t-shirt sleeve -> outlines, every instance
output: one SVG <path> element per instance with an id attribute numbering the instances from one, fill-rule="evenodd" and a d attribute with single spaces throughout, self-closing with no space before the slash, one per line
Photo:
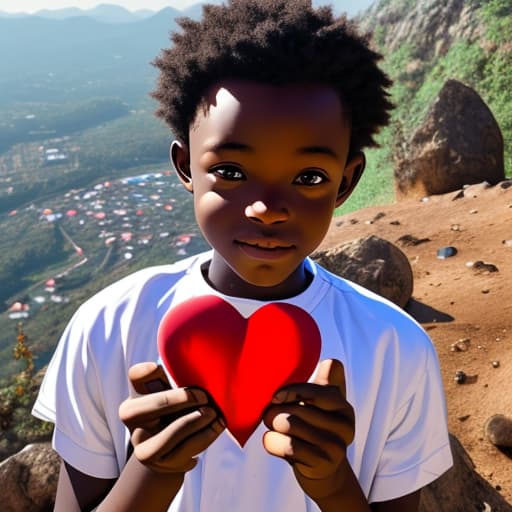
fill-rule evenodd
<path id="1" fill-rule="evenodd" d="M 385 501 L 409 494 L 425 486 L 436 479 L 453 465 L 448 435 L 446 406 L 437 357 L 434 348 L 430 346 L 427 353 L 426 362 L 422 376 L 418 380 L 413 394 L 404 403 L 399 406 L 394 416 L 393 425 L 384 447 L 370 492 L 369 502 Z"/>
<path id="2" fill-rule="evenodd" d="M 84 473 L 100 478 L 116 478 L 119 474 L 119 469 L 115 453 L 114 444 L 104 411 L 102 395 L 94 360 L 88 341 L 88 336 L 83 327 L 91 322 L 87 311 L 83 305 L 75 314 L 66 328 L 45 374 L 32 414 L 41 419 L 55 423 L 53 439 L 53 447 L 65 461 Z"/>

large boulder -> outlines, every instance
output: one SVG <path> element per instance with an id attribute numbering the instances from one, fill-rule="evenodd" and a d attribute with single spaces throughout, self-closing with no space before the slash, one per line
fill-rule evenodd
<path id="1" fill-rule="evenodd" d="M 474 464 L 469 456 L 455 436 L 450 435 L 450 443 L 454 461 L 453 467 L 432 483 L 422 490 L 419 512 L 454 512 L 487 511 L 512 512 L 512 506 L 484 479 L 476 472 Z"/>
<path id="2" fill-rule="evenodd" d="M 36 443 L 27 446 L 22 450 L 0 463 L 0 483 L 3 489 L 0 509 L 4 512 L 52 512 L 57 486 L 60 463 L 60 459 L 49 443 Z"/>
<path id="3" fill-rule="evenodd" d="M 447 80 L 437 98 L 430 108 L 424 121 L 415 132 L 406 146 L 405 155 L 397 161 L 395 172 L 395 188 L 397 199 L 409 197 L 421 197 L 446 193 L 461 189 L 466 185 L 484 182 L 494 185 L 505 179 L 504 168 L 503 138 L 499 127 L 493 115 L 485 103 L 473 89 L 455 80 Z"/>
<path id="4" fill-rule="evenodd" d="M 403 308 L 410 298 L 413 290 L 413 272 L 407 257 L 401 250 L 391 243 L 378 237 L 373 235 L 358 239 L 324 250 L 315 252 L 311 257 L 331 272 L 356 283 L 388 299 Z"/>

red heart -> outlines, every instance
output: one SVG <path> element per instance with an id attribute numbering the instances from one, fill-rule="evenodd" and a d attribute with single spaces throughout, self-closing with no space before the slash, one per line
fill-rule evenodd
<path id="1" fill-rule="evenodd" d="M 223 413 L 229 430 L 242 447 L 261 421 L 262 414 L 277 389 L 286 384 L 307 381 L 316 367 L 320 355 L 321 341 L 319 329 L 311 316 L 299 307 L 284 303 L 271 303 L 262 307 L 246 320 L 236 309 L 221 298 L 214 296 L 203 296 L 185 301 L 170 310 L 160 324 L 158 335 L 158 350 L 165 366 L 178 386 L 196 386 L 207 390 Z"/>

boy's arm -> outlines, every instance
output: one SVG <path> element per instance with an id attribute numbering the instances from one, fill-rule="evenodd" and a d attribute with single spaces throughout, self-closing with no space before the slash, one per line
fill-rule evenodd
<path id="1" fill-rule="evenodd" d="M 96 478 L 82 473 L 71 466 L 64 461 L 61 461 L 57 491 L 54 512 L 79 512 L 85 510 L 91 510 L 100 503 L 107 494 L 114 484 L 116 480 Z"/>
<path id="2" fill-rule="evenodd" d="M 269 431 L 265 433 L 263 440 L 264 447 L 271 454 L 287 460 L 292 466 L 297 481 L 305 493 L 316 502 L 322 512 L 339 511 L 340 505 L 352 512 L 370 512 L 370 507 L 346 457 L 346 447 L 353 441 L 355 430 L 355 420 L 353 408 L 346 400 L 345 378 L 343 366 L 338 360 L 325 360 L 320 363 L 315 380 L 311 383 L 293 384 L 286 386 L 276 393 L 263 418 Z"/>
<path id="3" fill-rule="evenodd" d="M 121 406 L 119 412 L 121 419 L 130 430 L 134 452 L 117 479 L 102 479 L 87 475 L 65 463 L 61 466 L 55 511 L 89 511 L 99 504 L 98 512 L 143 510 L 159 512 L 166 511 L 182 485 L 185 473 L 197 464 L 195 457 L 210 445 L 225 428 L 217 412 L 210 404 L 210 399 L 204 391 L 197 389 L 179 389 L 158 391 L 126 400 Z M 160 375 L 155 363 L 142 363 L 129 369 L 129 377 L 136 390 L 146 387 L 146 393 L 157 384 L 161 390 L 161 379 L 153 380 Z"/>
<path id="4" fill-rule="evenodd" d="M 101 503 L 96 512 L 106 511 L 141 510 L 166 512 L 170 504 L 182 485 L 184 474 L 171 474 L 157 473 L 147 468 L 132 455 L 118 480 L 114 480 L 97 478 L 83 473 L 64 462 L 61 466 L 54 512 L 79 512 L 90 511 Z"/>
<path id="5" fill-rule="evenodd" d="M 264 422 L 270 430 L 264 435 L 263 443 L 269 453 L 287 460 L 292 466 L 297 481 L 307 495 L 316 502 L 322 512 L 339 512 L 341 505 L 352 512 L 417 512 L 420 498 L 420 491 L 389 501 L 369 504 L 346 457 L 346 448 L 353 440 L 355 428 L 354 410 L 346 400 L 345 378 L 343 366 L 338 360 L 327 360 L 320 363 L 317 375 L 312 383 L 287 385 L 278 392 L 264 415 Z"/>

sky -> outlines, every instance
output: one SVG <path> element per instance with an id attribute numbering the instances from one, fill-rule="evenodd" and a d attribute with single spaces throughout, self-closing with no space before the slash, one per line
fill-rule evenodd
<path id="1" fill-rule="evenodd" d="M 156 11 L 169 6 L 180 9 L 182 9 L 199 2 L 199 0 L 8 0 L 0 0 L 0 11 L 9 12 L 24 12 L 31 13 L 45 9 L 54 10 L 69 7 L 77 7 L 83 9 L 90 9 L 102 3 L 121 5 L 127 9 L 133 11 L 141 9 L 147 9 Z"/>
<path id="2" fill-rule="evenodd" d="M 175 8 L 182 9 L 199 2 L 199 0 L 0 0 L 0 11 L 9 12 L 19 12 L 32 13 L 44 9 L 54 10 L 69 7 L 78 7 L 82 9 L 90 9 L 101 3 L 117 4 L 122 6 L 129 10 L 133 11 L 141 9 L 147 9 L 157 11 L 165 7 L 170 6 Z M 358 0 L 351 0 L 349 2 L 361 7 L 367 7 L 359 4 L 367 4 L 372 3 L 368 0 L 364 1 Z M 313 2 L 317 4 L 330 4 L 329 0 Z"/>

